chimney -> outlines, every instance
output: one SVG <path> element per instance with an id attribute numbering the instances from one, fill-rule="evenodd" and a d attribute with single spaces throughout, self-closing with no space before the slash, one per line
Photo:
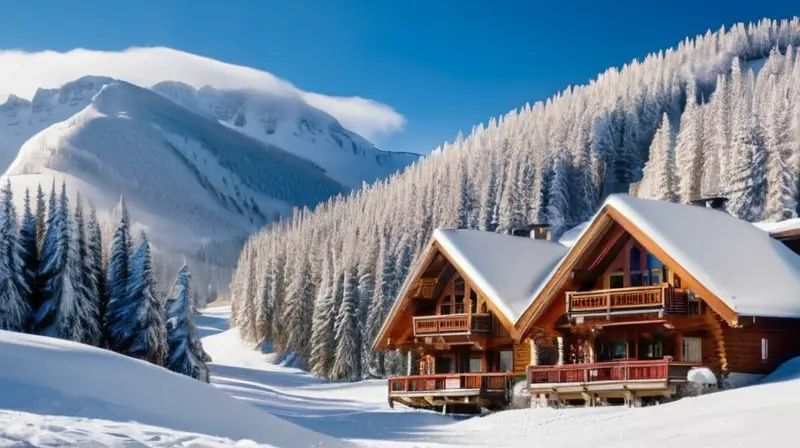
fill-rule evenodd
<path id="1" fill-rule="evenodd" d="M 727 206 L 728 198 L 723 196 L 707 196 L 690 202 L 694 205 L 717 210 L 723 211 L 727 211 Z"/>
<path id="2" fill-rule="evenodd" d="M 550 240 L 551 238 L 550 226 L 547 224 L 533 224 L 523 228 L 516 228 L 511 230 L 511 235 L 516 236 L 526 237 L 534 239 L 543 240 Z"/>

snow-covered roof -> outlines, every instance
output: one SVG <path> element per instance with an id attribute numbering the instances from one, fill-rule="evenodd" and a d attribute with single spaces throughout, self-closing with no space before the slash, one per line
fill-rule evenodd
<path id="1" fill-rule="evenodd" d="M 568 248 L 571 248 L 577 241 L 587 227 L 590 223 L 590 221 L 586 221 L 564 232 L 559 239 L 558 243 L 563 245 Z"/>
<path id="2" fill-rule="evenodd" d="M 792 231 L 800 230 L 800 218 L 795 218 L 777 222 L 773 222 L 763 221 L 754 223 L 752 224 L 764 231 L 774 234 Z"/>
<path id="3" fill-rule="evenodd" d="M 505 317 L 512 322 L 516 322 L 532 301 L 535 292 L 568 250 L 564 245 L 550 241 L 471 230 L 437 229 L 434 233 L 434 240 L 438 242 L 463 275 L 469 278 L 482 290 Z"/>
<path id="4" fill-rule="evenodd" d="M 705 287 L 739 315 L 774 317 L 800 317 L 800 257 L 767 233 L 747 222 L 734 217 L 724 212 L 700 207 L 632 197 L 625 195 L 611 195 L 606 201 L 606 205 L 612 207 L 639 228 L 655 243 Z"/>

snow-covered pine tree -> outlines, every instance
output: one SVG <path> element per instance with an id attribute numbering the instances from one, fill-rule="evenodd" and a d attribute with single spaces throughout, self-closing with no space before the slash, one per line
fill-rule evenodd
<path id="1" fill-rule="evenodd" d="M 41 298 L 41 304 L 35 312 L 32 323 L 32 332 L 39 334 L 60 337 L 63 333 L 57 320 L 61 320 L 69 327 L 73 326 L 73 322 L 66 320 L 73 316 L 70 312 L 65 316 L 60 316 L 60 291 L 67 259 L 67 250 L 69 246 L 69 233 L 68 210 L 64 212 L 59 211 L 54 179 L 49 199 L 47 223 L 41 251 L 41 258 L 38 274 Z M 66 201 L 66 194 L 62 199 Z M 67 309 L 72 308 L 67 304 Z"/>
<path id="2" fill-rule="evenodd" d="M 477 228 L 477 212 L 478 206 L 474 191 L 474 187 L 468 176 L 468 165 L 465 163 L 460 163 L 458 174 L 459 182 L 459 186 L 457 191 L 459 200 L 457 213 L 458 217 L 458 228 L 465 229 L 473 229 Z"/>
<path id="3" fill-rule="evenodd" d="M 753 74 L 751 70 L 743 82 L 744 97 L 748 100 L 740 102 L 733 118 L 734 128 L 734 134 L 732 138 L 732 176 L 729 194 L 728 211 L 733 215 L 749 221 L 759 221 L 763 215 L 766 193 L 765 177 L 767 157 L 757 118 L 752 112 Z"/>
<path id="4" fill-rule="evenodd" d="M 323 267 L 312 316 L 311 353 L 309 360 L 309 368 L 311 373 L 319 377 L 329 378 L 333 365 L 335 349 L 334 324 L 337 311 L 335 304 L 336 274 L 332 249 L 326 246 L 324 252 Z"/>
<path id="5" fill-rule="evenodd" d="M 495 210 L 497 207 L 497 176 L 495 160 L 495 151 L 491 150 L 488 162 L 489 177 L 484 186 L 484 191 L 480 208 L 479 225 L 479 229 L 485 231 L 494 231 L 496 227 L 495 219 Z"/>
<path id="6" fill-rule="evenodd" d="M 571 159 L 569 153 L 565 150 L 561 150 L 553 157 L 552 177 L 548 185 L 548 193 L 550 198 L 546 207 L 547 223 L 550 227 L 553 239 L 556 240 L 566 229 L 567 222 L 566 222 L 569 205 L 569 172 L 571 165 Z"/>
<path id="7" fill-rule="evenodd" d="M 344 274 L 343 297 L 337 314 L 335 336 L 336 349 L 332 373 L 332 378 L 349 381 L 359 380 L 361 371 L 360 362 L 360 337 L 358 329 L 358 283 L 357 266 L 353 264 L 352 256 L 348 259 Z"/>
<path id="8" fill-rule="evenodd" d="M 108 347 L 112 350 L 123 354 L 127 349 L 127 334 L 130 330 L 127 320 L 129 311 L 128 292 L 128 286 L 130 282 L 131 264 L 131 252 L 132 242 L 130 232 L 130 222 L 127 209 L 122 198 L 119 205 L 120 220 L 115 230 L 109 255 L 107 274 L 108 306 L 104 319 L 105 333 L 108 338 Z"/>
<path id="9" fill-rule="evenodd" d="M 376 268 L 376 255 L 371 251 L 365 251 L 359 256 L 360 261 L 358 267 L 358 288 L 359 300 L 358 311 L 359 337 L 361 344 L 361 373 L 362 377 L 369 376 L 373 359 L 373 353 L 371 349 L 372 340 L 368 334 L 367 319 L 370 305 L 374 295 L 375 285 L 374 273 Z M 371 232 L 373 239 L 378 239 L 378 231 Z M 371 245 L 372 241 L 367 244 L 363 244 L 360 246 L 363 250 Z"/>
<path id="10" fill-rule="evenodd" d="M 191 275 L 185 263 L 179 270 L 174 283 L 171 296 L 166 303 L 167 315 L 166 327 L 167 331 L 168 353 L 166 367 L 173 371 L 209 383 L 209 372 L 204 360 L 204 351 L 197 333 L 192 313 Z"/>
<path id="11" fill-rule="evenodd" d="M 285 326 L 282 320 L 282 308 L 284 303 L 285 291 L 285 279 L 286 257 L 285 252 L 280 251 L 276 251 L 274 257 L 270 259 L 270 271 L 271 287 L 269 296 L 271 304 L 272 318 L 270 325 L 271 340 L 276 351 L 279 355 L 284 355 L 283 350 L 286 343 L 286 335 Z"/>
<path id="12" fill-rule="evenodd" d="M 41 254 L 42 246 L 44 242 L 44 238 L 47 225 L 46 206 L 46 196 L 40 183 L 37 186 L 35 219 L 36 223 L 36 228 L 37 250 L 40 257 Z"/>
<path id="13" fill-rule="evenodd" d="M 107 328 L 105 322 L 105 318 L 108 306 L 108 295 L 106 285 L 106 280 L 103 256 L 102 233 L 100 225 L 94 207 L 90 207 L 90 211 L 88 223 L 88 262 L 89 270 L 95 286 L 95 294 L 94 300 L 97 305 L 98 321 L 101 330 L 100 345 L 105 347 L 108 339 Z"/>
<path id="14" fill-rule="evenodd" d="M 20 254 L 22 250 L 19 239 L 17 218 L 13 201 L 13 195 L 9 179 L 2 190 L 2 196 L 0 204 L 0 330 L 23 331 L 27 329 L 31 315 L 31 307 L 28 301 L 28 289 L 24 266 Z"/>
<path id="15" fill-rule="evenodd" d="M 287 331 L 287 350 L 293 350 L 302 360 L 308 360 L 311 354 L 310 341 L 312 325 L 312 318 L 314 299 L 314 287 L 311 276 L 311 266 L 306 253 L 298 253 L 295 259 L 296 265 L 288 286 L 283 316 Z"/>
<path id="16" fill-rule="evenodd" d="M 77 299 L 85 311 L 79 315 L 82 320 L 79 324 L 84 331 L 80 341 L 91 345 L 100 346 L 102 341 L 102 323 L 100 311 L 100 303 L 97 286 L 95 279 L 94 258 L 90 252 L 86 236 L 84 213 L 79 191 L 76 195 L 76 204 L 74 220 L 74 225 L 71 236 L 71 244 L 68 263 L 70 264 L 71 278 Z"/>
<path id="17" fill-rule="evenodd" d="M 119 319 L 112 329 L 112 337 L 116 342 L 119 352 L 131 357 L 148 361 L 153 364 L 163 366 L 167 357 L 167 346 L 164 305 L 155 290 L 155 277 L 152 267 L 152 261 L 150 245 L 145 233 L 141 232 L 140 242 L 130 261 L 130 277 L 126 295 L 124 299 L 125 305 L 118 315 Z"/>
<path id="18" fill-rule="evenodd" d="M 365 343 L 371 346 L 382 326 L 396 293 L 394 289 L 396 281 L 395 260 L 389 250 L 388 238 L 384 236 L 380 239 L 376 271 L 376 277 L 374 293 L 367 312 L 365 336 Z M 381 351 L 374 359 L 374 367 L 377 376 L 385 376 L 384 355 Z"/>
<path id="19" fill-rule="evenodd" d="M 39 290 L 38 280 L 39 260 L 39 252 L 37 238 L 37 225 L 36 218 L 33 213 L 31 207 L 29 190 L 26 187 L 25 191 L 23 219 L 19 234 L 20 256 L 23 269 L 23 273 L 28 290 L 27 299 L 32 311 L 36 311 L 40 305 L 42 300 Z"/>
<path id="20" fill-rule="evenodd" d="M 791 147 L 792 142 L 791 133 L 791 106 L 787 97 L 788 93 L 786 85 L 780 81 L 773 80 L 770 86 L 770 102 L 766 105 L 765 135 L 765 147 L 767 156 L 766 177 L 766 190 L 765 219 L 769 221 L 779 221 L 797 217 L 798 199 L 798 176 L 797 167 L 790 166 L 790 161 L 796 149 Z"/>
<path id="21" fill-rule="evenodd" d="M 660 126 L 653 138 L 650 148 L 650 158 L 645 167 L 640 196 L 671 202 L 679 201 L 677 172 L 674 153 L 672 147 L 672 133 L 668 115 L 664 112 Z"/>
<path id="22" fill-rule="evenodd" d="M 696 101 L 696 84 L 691 80 L 687 85 L 686 96 L 686 104 L 681 117 L 679 131 L 676 138 L 675 154 L 680 202 L 688 203 L 700 197 L 700 190 L 703 171 L 702 167 L 703 163 L 702 112 L 699 108 Z"/>

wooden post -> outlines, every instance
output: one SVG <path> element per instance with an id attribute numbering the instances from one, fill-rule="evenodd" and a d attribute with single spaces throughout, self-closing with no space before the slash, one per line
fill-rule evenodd
<path id="1" fill-rule="evenodd" d="M 407 372 L 406 376 L 411 376 L 412 372 L 412 363 L 413 359 L 411 351 L 409 351 L 411 350 L 407 351 Z"/>
<path id="2" fill-rule="evenodd" d="M 531 365 L 536 366 L 539 364 L 539 354 L 538 347 L 533 337 L 529 340 L 530 345 L 530 349 Z"/>
<path id="3" fill-rule="evenodd" d="M 558 365 L 563 365 L 564 363 L 564 347 L 563 338 L 564 337 L 558 336 L 557 340 L 558 344 Z"/>

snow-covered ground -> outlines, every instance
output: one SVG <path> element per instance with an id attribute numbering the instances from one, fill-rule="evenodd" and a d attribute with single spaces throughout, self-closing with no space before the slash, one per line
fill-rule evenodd
<path id="1" fill-rule="evenodd" d="M 212 386 L 106 351 L 65 341 L 0 331 L 0 446 L 29 447 L 84 446 L 164 446 L 221 447 L 225 446 L 330 447 L 360 446 L 393 448 L 410 447 L 523 447 L 540 444 L 551 447 L 632 447 L 651 446 L 728 448 L 732 446 L 796 447 L 795 421 L 800 407 L 800 358 L 789 362 L 760 384 L 648 408 L 630 409 L 621 407 L 557 409 L 531 409 L 500 412 L 483 417 L 457 418 L 397 406 L 392 410 L 386 401 L 386 381 L 376 380 L 353 383 L 326 383 L 300 370 L 275 364 L 275 355 L 253 350 L 228 328 L 229 307 L 207 308 L 196 320 L 206 349 L 212 357 Z"/>
<path id="2" fill-rule="evenodd" d="M 413 410 L 400 406 L 390 409 L 386 400 L 386 382 L 376 380 L 350 384 L 327 384 L 299 370 L 275 365 L 273 355 L 252 350 L 239 340 L 234 330 L 227 330 L 228 308 L 207 309 L 198 319 L 204 346 L 214 359 L 212 382 L 221 389 L 265 411 L 317 432 L 371 447 L 528 447 L 534 444 L 551 447 L 635 447 L 650 446 L 727 448 L 733 446 L 761 446 L 784 447 L 796 446 L 795 422 L 800 408 L 800 357 L 788 363 L 761 384 L 684 400 L 660 406 L 632 409 L 622 407 L 520 410 L 500 412 L 483 417 L 459 419 L 425 411 Z"/>

